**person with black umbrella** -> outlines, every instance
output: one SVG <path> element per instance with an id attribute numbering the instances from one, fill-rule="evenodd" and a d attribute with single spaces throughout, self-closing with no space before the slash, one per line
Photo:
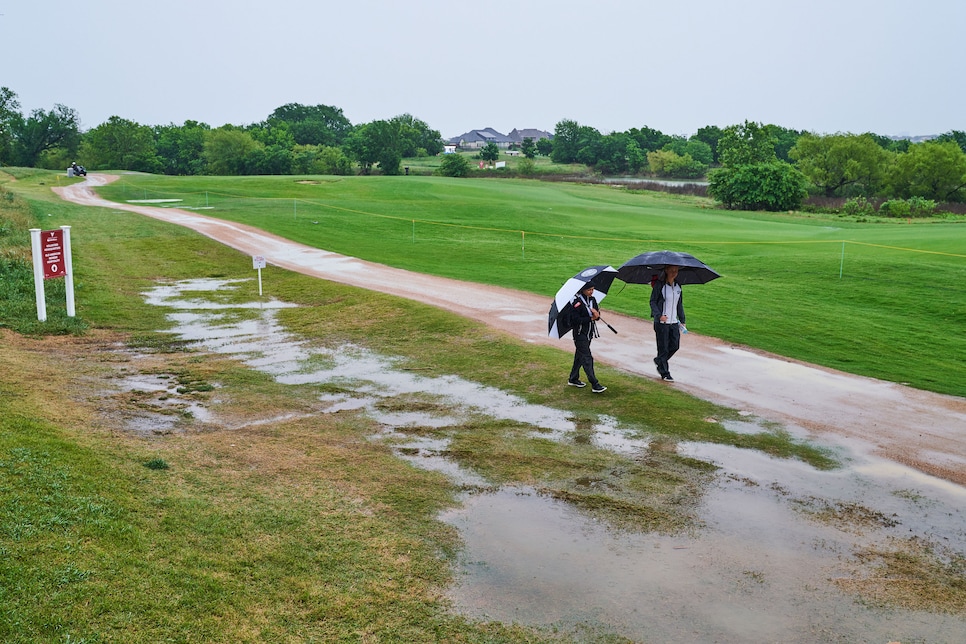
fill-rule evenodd
<path id="1" fill-rule="evenodd" d="M 681 286 L 676 281 L 680 268 L 675 265 L 667 265 L 652 286 L 652 292 L 650 296 L 650 308 L 654 323 L 657 351 L 654 361 L 658 371 L 664 381 L 673 381 L 669 368 L 669 361 L 680 347 L 680 334 L 685 322 L 685 316 Z"/>
<path id="2" fill-rule="evenodd" d="M 593 393 L 601 393 L 607 390 L 596 377 L 594 369 L 594 362 L 590 346 L 592 339 L 599 336 L 596 323 L 600 318 L 600 310 L 594 294 L 595 286 L 588 282 L 578 292 L 571 303 L 573 323 L 573 339 L 575 347 L 575 352 L 573 364 L 568 381 L 569 385 L 580 388 L 587 385 L 579 379 L 581 367 L 591 384 Z"/>

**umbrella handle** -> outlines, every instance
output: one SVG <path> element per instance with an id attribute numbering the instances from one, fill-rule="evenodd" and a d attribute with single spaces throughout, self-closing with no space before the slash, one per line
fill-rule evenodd
<path id="1" fill-rule="evenodd" d="M 613 333 L 617 334 L 618 332 L 615 328 L 610 325 L 605 321 L 601 318 L 599 316 L 598 320 L 607 326 Z"/>

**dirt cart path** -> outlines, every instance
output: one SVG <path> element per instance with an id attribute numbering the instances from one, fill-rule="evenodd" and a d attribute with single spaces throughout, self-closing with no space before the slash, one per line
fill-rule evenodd
<path id="1" fill-rule="evenodd" d="M 921 391 L 900 385 L 826 369 L 691 333 L 682 338 L 682 348 L 674 359 L 676 383 L 668 384 L 701 398 L 741 410 L 829 439 L 845 439 L 851 447 L 966 486 L 966 399 Z M 547 313 L 552 295 L 543 296 L 410 272 L 302 245 L 251 227 L 182 210 L 111 202 L 99 198 L 91 189 L 112 182 L 117 176 L 90 174 L 84 182 L 54 189 L 65 201 L 128 211 L 187 227 L 250 256 L 263 255 L 269 264 L 315 277 L 394 295 L 419 294 L 419 300 L 452 312 L 477 319 L 530 342 L 555 346 L 568 353 L 573 350 L 571 341 L 547 338 Z M 658 378 L 652 362 L 655 351 L 650 321 L 606 313 L 606 320 L 620 331 L 617 336 L 607 331 L 593 345 L 597 361 L 646 377 Z"/>

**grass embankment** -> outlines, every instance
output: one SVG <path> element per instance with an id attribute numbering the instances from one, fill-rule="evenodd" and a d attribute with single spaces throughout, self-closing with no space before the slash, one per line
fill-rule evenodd
<path id="1" fill-rule="evenodd" d="M 0 362 L 0 639 L 11 642 L 300 641 L 372 641 L 533 642 L 553 640 L 554 634 L 498 624 L 470 623 L 448 612 L 438 590 L 449 582 L 458 535 L 435 518 L 459 492 L 445 476 L 409 467 L 377 440 L 375 423 L 359 413 L 318 414 L 319 387 L 282 385 L 231 360 L 199 353 L 158 331 L 167 327 L 164 308 L 145 305 L 141 293 L 161 279 L 251 276 L 251 259 L 190 231 L 133 214 L 60 203 L 48 188 L 61 179 L 51 173 L 22 173 L 13 196 L 0 204 L 3 253 L 23 260 L 28 228 L 72 225 L 78 321 L 48 327 L 65 333 L 54 337 L 22 336 L 12 331 L 36 332 L 29 305 L 4 311 Z M 532 437 L 531 428 L 487 420 L 423 431 L 449 437 L 452 457 L 498 484 L 525 484 L 572 503 L 614 525 L 661 531 L 686 530 L 712 472 L 707 464 L 677 455 L 672 446 L 681 439 L 738 445 L 829 467 L 826 455 L 777 431 L 754 436 L 733 434 L 708 418 L 735 418 L 733 413 L 650 381 L 603 368 L 612 395 L 602 397 L 560 386 L 560 373 L 570 365 L 567 353 L 525 344 L 475 323 L 407 300 L 359 290 L 269 268 L 272 296 L 300 305 L 281 316 L 286 328 L 313 342 L 337 347 L 349 341 L 398 358 L 428 374 L 455 374 L 551 406 L 589 424 L 601 413 L 618 418 L 627 432 L 652 438 L 652 448 L 641 458 L 628 458 L 578 440 L 562 443 Z M 124 431 L 123 417 L 139 412 L 140 396 L 110 391 L 118 375 L 164 374 L 187 384 L 217 418 L 232 419 L 220 428 L 183 418 L 184 433 L 146 438 Z M 401 396 L 389 403 L 401 409 L 422 407 L 428 399 Z M 48 313 L 59 307 L 49 288 Z M 225 297 L 255 299 L 256 292 Z M 585 480 L 605 482 L 590 490 Z M 3 281 L 20 281 L 16 270 Z"/>
<path id="2" fill-rule="evenodd" d="M 590 264 L 620 264 L 643 251 L 667 248 L 693 253 L 725 277 L 709 284 L 686 288 L 688 325 L 696 332 L 840 370 L 958 396 L 966 396 L 966 251 L 963 241 L 966 222 L 942 219 L 867 223 L 828 215 L 727 212 L 713 208 L 708 200 L 606 187 L 513 180 L 457 180 L 434 177 L 250 177 L 244 178 L 125 176 L 99 192 L 116 201 L 149 198 L 183 199 L 176 206 L 205 208 L 204 214 L 250 224 L 313 246 L 416 271 L 479 282 L 503 284 L 550 297 L 565 279 Z M 630 285 L 608 296 L 606 308 L 642 317 L 648 315 L 646 287 Z"/>

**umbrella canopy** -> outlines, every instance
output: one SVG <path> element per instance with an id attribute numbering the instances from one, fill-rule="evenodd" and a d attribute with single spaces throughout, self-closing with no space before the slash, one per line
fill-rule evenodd
<path id="1" fill-rule="evenodd" d="M 599 303 L 606 295 L 618 273 L 616 269 L 610 266 L 599 265 L 586 268 L 573 277 L 567 280 L 556 294 L 549 313 L 548 327 L 549 337 L 560 338 L 567 334 L 573 327 L 570 323 L 568 314 L 572 308 L 571 303 L 579 291 L 588 284 L 592 284 L 596 288 L 595 297 Z"/>
<path id="2" fill-rule="evenodd" d="M 636 284 L 651 284 L 666 266 L 675 265 L 680 267 L 676 282 L 680 284 L 703 284 L 721 276 L 689 253 L 664 250 L 643 253 L 625 262 L 617 271 L 617 278 L 627 283 Z"/>

